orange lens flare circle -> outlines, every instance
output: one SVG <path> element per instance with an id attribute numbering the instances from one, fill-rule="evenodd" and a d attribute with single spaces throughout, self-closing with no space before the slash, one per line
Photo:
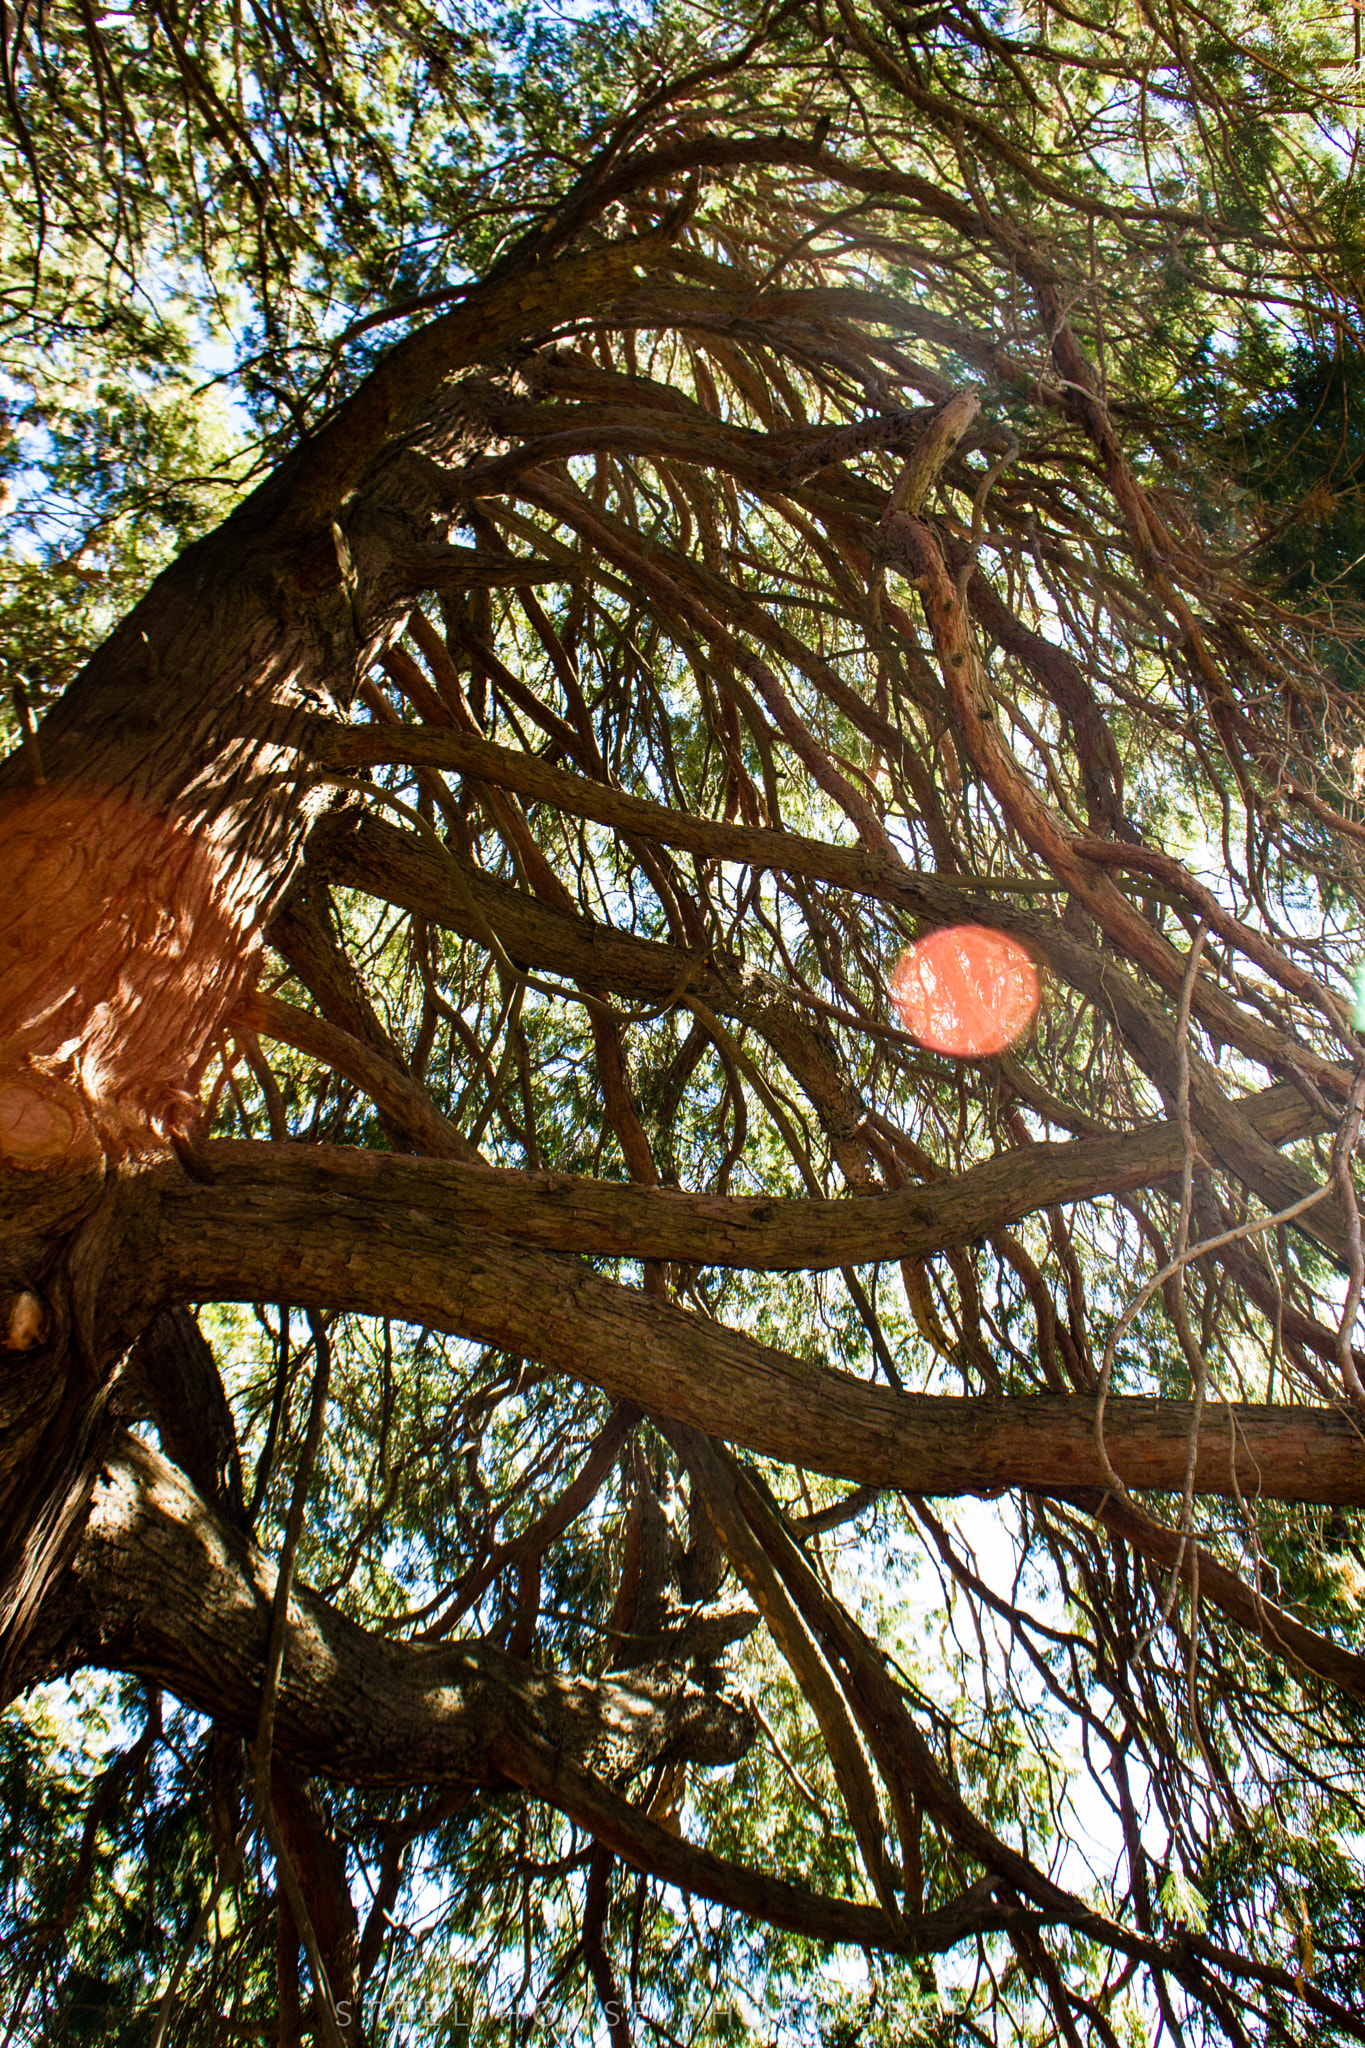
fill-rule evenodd
<path id="1" fill-rule="evenodd" d="M 907 950 L 892 973 L 889 986 L 892 1002 L 906 1029 L 925 1049 L 961 1059 L 983 1058 L 1003 1051 L 1026 1032 L 1036 1016 L 1040 998 L 1039 975 L 1025 947 L 1001 933 L 979 926 L 959 926 L 933 932 Z"/>

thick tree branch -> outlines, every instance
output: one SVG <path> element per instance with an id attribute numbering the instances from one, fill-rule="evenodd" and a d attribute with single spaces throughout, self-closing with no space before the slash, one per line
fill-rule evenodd
<path id="1" fill-rule="evenodd" d="M 480 1154 L 432 1103 L 425 1090 L 382 1054 L 344 1030 L 276 997 L 257 994 L 252 999 L 245 1018 L 257 1031 L 290 1046 L 356 1083 L 374 1103 L 394 1136 L 425 1156 L 479 1165 Z"/>
<path id="2" fill-rule="evenodd" d="M 421 327 L 388 352 L 368 378 L 266 489 L 272 498 L 282 495 L 281 517 L 290 531 L 301 534 L 311 522 L 332 512 L 414 409 L 429 403 L 438 385 L 462 369 L 489 359 L 513 342 L 584 313 L 599 312 L 634 281 L 638 269 L 660 259 L 673 231 L 667 227 L 639 237 L 537 263 L 473 290 L 463 303 Z"/>
<path id="3" fill-rule="evenodd" d="M 917 915 L 936 914 L 946 922 L 961 916 L 970 904 L 979 920 L 990 923 L 993 905 L 1012 895 L 1009 880 L 978 883 L 908 870 L 900 861 L 867 848 L 840 846 L 782 830 L 738 824 L 679 811 L 565 769 L 534 755 L 467 733 L 421 725 L 353 726 L 317 719 L 304 736 L 303 746 L 319 763 L 340 772 L 391 763 L 446 769 L 469 775 L 616 830 L 690 850 L 711 859 L 742 862 L 761 869 L 804 877 L 905 906 Z M 1040 886 L 1020 880 L 1019 890 L 1025 897 Z"/>
<path id="4" fill-rule="evenodd" d="M 975 1888 L 950 1906 L 915 1917 L 893 1917 L 877 1908 L 813 1894 L 775 1875 L 725 1861 L 658 1826 L 606 1786 L 540 1742 L 498 1746 L 498 1758 L 507 1776 L 564 1811 L 630 1865 L 688 1892 L 818 1941 L 905 1954 L 942 1953 L 975 1934 L 1005 1927 L 1024 1917 L 1018 1907 L 995 1905 L 986 1887 Z"/>
<path id="5" fill-rule="evenodd" d="M 203 1186 L 165 1167 L 143 1181 L 127 1216 L 130 1271 L 106 1304 L 111 1315 L 148 1313 L 135 1305 L 147 1282 L 174 1300 L 287 1298 L 299 1304 L 395 1316 L 503 1348 L 778 1459 L 854 1481 L 930 1494 L 1103 1486 L 1090 1401 L 1055 1394 L 984 1400 L 895 1393 L 812 1366 L 707 1319 L 609 1282 L 574 1260 L 531 1251 L 387 1196 L 382 1174 L 364 1199 L 313 1184 L 296 1189 L 243 1179 Z M 1200 1492 L 1240 1491 L 1269 1498 L 1365 1503 L 1365 1447 L 1349 1419 L 1330 1410 L 1242 1405 L 1207 1412 L 1200 1429 L 1193 1485 Z M 1191 1420 L 1189 1403 L 1130 1397 L 1109 1400 L 1105 1422 L 1107 1451 L 1130 1489 L 1179 1490 Z"/>
<path id="6" fill-rule="evenodd" d="M 579 1765 L 607 1773 L 646 1770 L 659 1759 L 681 1756 L 702 1764 L 729 1763 L 743 1753 L 753 1733 L 742 1710 L 673 1673 L 625 1682 L 562 1678 L 535 1670 L 487 1644 L 420 1648 L 366 1633 L 303 1585 L 294 1585 L 274 1730 L 274 1749 L 299 1770 L 362 1786 L 465 1785 L 494 1788 L 504 1774 L 491 1751 L 540 1740 Z M 87 1664 L 139 1673 L 248 1736 L 255 1732 L 274 1567 L 214 1514 L 175 1467 L 137 1439 L 122 1434 L 104 1460 L 87 1523 L 70 1568 L 50 1595 L 24 1655 L 24 1682 Z"/>
<path id="7" fill-rule="evenodd" d="M 373 818 L 346 816 L 327 820 L 310 843 L 310 855 L 333 878 L 419 912 L 487 946 L 491 932 L 513 963 L 541 965 L 590 985 L 664 1003 L 687 994 L 720 1013 L 742 1016 L 781 1050 L 795 1006 L 772 977 L 743 966 L 723 973 L 711 961 L 557 910 L 482 873 L 475 864 L 424 845 Z M 984 920 L 1033 943 L 1114 1022 L 1148 1071 L 1174 1100 L 1176 1063 L 1173 1025 L 1108 957 L 1071 939 L 1057 921 L 936 887 L 935 924 L 952 898 L 956 921 Z M 1222 1087 L 1218 1071 L 1204 1057 L 1190 1057 L 1191 1107 L 1215 1157 L 1277 1209 L 1301 1200 L 1312 1185 L 1301 1168 L 1279 1155 Z M 1346 1257 L 1348 1229 L 1337 1202 L 1321 1201 L 1299 1224 L 1339 1258 Z M 1293 1062 L 1335 1093 L 1348 1084 L 1342 1069 L 1277 1037 L 1275 1061 Z"/>
<path id="8" fill-rule="evenodd" d="M 945 1179 L 843 1198 L 731 1196 L 466 1163 L 447 1142 L 444 1156 L 420 1161 L 344 1147 L 216 1141 L 203 1149 L 203 1161 L 224 1187 L 272 1187 L 298 1200 L 311 1193 L 410 1204 L 428 1214 L 549 1250 L 680 1261 L 757 1271 L 812 1271 L 930 1255 L 976 1242 L 1041 1209 L 1166 1181 L 1181 1168 L 1181 1140 L 1168 1121 L 1117 1135 L 1019 1147 Z M 1312 1112 L 1288 1087 L 1243 1100 L 1259 1130 L 1295 1137 L 1311 1124 Z M 325 1027 L 316 1036 L 286 1019 L 283 1029 L 322 1048 L 329 1038 Z"/>
<path id="9" fill-rule="evenodd" d="M 155 1423 L 163 1449 L 205 1501 L 236 1528 L 245 1524 L 241 1465 L 235 1427 L 214 1354 L 190 1311 L 177 1307 L 161 1314 L 133 1347 L 118 1383 L 118 1404 L 126 1419 L 131 1419 L 130 1401 Z"/>

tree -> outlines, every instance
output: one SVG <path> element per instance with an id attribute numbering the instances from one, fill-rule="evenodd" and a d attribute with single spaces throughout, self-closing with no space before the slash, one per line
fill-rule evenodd
<path id="1" fill-rule="evenodd" d="M 1365 1094 L 1351 995 L 1365 808 L 1357 687 L 1358 63 L 1338 24 L 1253 10 L 873 9 L 842 3 L 472 35 L 410 10 L 205 15 L 190 33 L 161 8 L 17 29 L 6 80 L 31 422 L 74 418 L 42 350 L 97 350 L 126 410 L 37 454 L 97 499 L 74 556 L 136 576 L 141 447 L 183 472 L 168 539 L 238 503 L 174 557 L 88 657 L 26 570 L 15 747 L 0 770 L 4 1409 L 0 1577 L 10 1737 L 13 2024 L 116 2039 L 441 2039 L 440 2027 L 558 2025 L 588 1988 L 611 2038 L 761 2039 L 763 2002 L 830 2040 L 1361 2040 L 1359 1826 L 1362 1235 L 1353 1169 Z M 1027 1042 L 975 1063 L 943 1059 L 900 1029 L 886 984 L 914 935 L 966 924 L 1010 935 L 1043 969 L 1047 1001 Z M 238 364 L 256 447 L 203 469 L 193 323 L 231 310 L 228 281 L 255 302 Z M 51 209 L 95 156 L 109 171 L 115 265 L 180 281 L 107 339 L 98 222 Z M 87 1766 L 36 1685 L 103 1670 L 127 1684 L 82 1692 Z M 944 1500 L 998 1499 L 976 1552 Z"/>

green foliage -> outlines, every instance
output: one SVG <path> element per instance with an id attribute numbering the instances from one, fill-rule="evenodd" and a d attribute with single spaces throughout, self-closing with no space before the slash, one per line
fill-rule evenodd
<path id="1" fill-rule="evenodd" d="M 1261 403 L 1244 417 L 1248 478 L 1265 507 L 1270 532 L 1258 557 L 1295 600 L 1311 605 L 1365 603 L 1365 359 L 1348 341 L 1326 351 L 1303 342 L 1296 346 Z"/>
<path id="2" fill-rule="evenodd" d="M 561 584 L 424 604 L 472 730 L 688 814 L 853 843 L 835 770 L 908 864 L 1034 918 L 1060 959 L 1098 960 L 1094 987 L 1056 972 L 1033 1038 L 999 1063 L 955 1067 L 907 1041 L 886 1004 L 887 967 L 914 931 L 901 905 L 718 857 L 673 858 L 549 805 L 526 805 L 521 838 L 474 780 L 379 768 L 367 788 L 413 807 L 447 849 L 535 895 L 534 855 L 556 906 L 688 957 L 669 1002 L 636 1001 L 549 976 L 357 891 L 319 892 L 395 1059 L 491 1167 L 630 1180 L 621 1119 L 607 1115 L 603 1019 L 618 1034 L 626 1094 L 663 1183 L 766 1202 L 965 1174 L 1003 1150 L 1132 1130 L 1171 1110 L 1170 1070 L 1123 1039 L 1114 991 L 1141 968 L 1096 925 L 1075 877 L 1036 854 L 967 744 L 879 521 L 905 461 L 899 444 L 758 488 L 772 450 L 980 382 L 981 416 L 924 517 L 977 567 L 1081 682 L 1052 696 L 1017 651 L 979 635 L 998 728 L 1055 827 L 1163 856 L 1106 868 L 1161 959 L 1207 920 L 1166 877 L 1172 859 L 1213 884 L 1263 941 L 1250 965 L 1219 925 L 1205 966 L 1247 1030 L 1198 1040 L 1234 1093 L 1284 1075 L 1292 1031 L 1321 1063 L 1342 1049 L 1302 981 L 1345 989 L 1365 886 L 1318 816 L 1286 822 L 1275 775 L 1334 773 L 1362 797 L 1351 607 L 1365 600 L 1365 368 L 1355 346 L 1361 197 L 1336 142 L 1359 113 L 1341 23 L 1306 8 L 1215 4 L 1166 27 L 1147 10 L 822 15 L 438 8 L 199 8 L 178 29 L 150 7 L 14 30 L 0 302 L 7 328 L 0 613 L 7 668 L 41 710 L 143 589 L 337 406 L 395 339 L 537 234 L 557 234 L 599 148 L 675 154 L 588 219 L 585 241 L 653 225 L 659 192 L 693 206 L 659 304 L 476 366 L 465 394 L 495 461 L 531 420 L 552 450 L 536 475 L 629 532 L 640 585 L 513 484 L 460 501 L 479 542 L 570 554 Z M 1144 1978 L 1095 1918 L 1018 1920 L 1016 1891 L 916 1800 L 885 1819 L 907 1912 L 943 1910 L 989 1882 L 997 1920 L 941 1956 L 855 1955 L 615 1867 L 602 1939 L 647 2038 L 702 2044 L 1147 2041 L 1164 1997 L 1201 2048 L 1217 2021 L 1178 1945 L 1200 1931 L 1360 2009 L 1359 1711 L 1107 1533 L 1088 1506 L 1016 1496 L 952 1513 L 893 1493 L 816 1538 L 840 1485 L 775 1466 L 764 1471 L 822 1584 L 876 1645 L 944 1786 L 996 1835 L 1165 1962 Z M 89 1673 L 35 1696 L 0 1726 L 1 1975 L 17 2038 L 140 2043 L 183 1951 L 178 2040 L 270 2033 L 279 2003 L 272 1874 L 259 1847 L 190 1943 L 242 1807 L 241 1743 L 169 1703 L 138 1754 L 146 1701 Z M 538 1363 L 387 1318 L 336 1317 L 327 1423 L 299 1553 L 299 1576 L 366 1630 L 404 1641 L 513 1640 L 523 1581 L 503 1568 L 468 1602 L 460 1589 L 574 1481 L 611 1413 L 607 1397 Z M 791 1273 L 680 1265 L 648 1277 L 677 1301 L 821 1369 L 1004 1404 L 1047 1386 L 1091 1403 L 1106 1341 L 1180 1228 L 1173 1184 L 1058 1205 L 923 1262 Z M 584 1967 L 590 1833 L 511 1786 L 474 1795 L 318 1787 L 361 1919 L 397 1855 L 364 2022 L 378 2044 L 596 2038 L 603 2018 Z M 817 1714 L 760 1628 L 687 1678 L 753 1704 L 758 1738 L 733 1766 L 624 1772 L 617 1790 L 716 1854 L 829 1898 L 874 1899 Z M 1340 1278 L 1309 1245 L 1266 1237 L 1274 1267 L 1194 1261 L 1115 1345 L 1113 1391 L 1187 1400 L 1198 1363 L 1217 1395 L 1322 1397 Z M 592 1678 L 613 1670 L 633 1516 L 652 1492 L 677 1566 L 706 1520 L 679 1460 L 645 1417 L 590 1505 L 535 1561 L 524 1655 L 536 1670 Z M 255 1544 L 277 1553 L 300 1464 L 316 1350 L 289 1303 L 203 1307 L 239 1439 Z M 1337 1645 L 1362 1649 L 1360 1516 L 1200 1501 L 1185 1533 Z M 214 1137 L 392 1149 L 393 1128 L 353 1081 L 243 1029 L 214 1070 Z M 1098 813 L 1077 737 L 1091 708 L 1123 770 L 1121 817 Z M 724 653 L 644 581 L 662 563 L 723 617 Z M 1238 2025 L 1259 2045 L 1302 2029 L 1306 2009 L 1277 1981 Z M 1053 354 L 1062 321 L 1096 364 L 1110 442 Z M 772 150 L 690 185 L 689 147 L 734 138 Z M 1198 1195 L 1243 1217 L 1251 1198 L 1222 1161 L 1199 1156 Z M 376 667 L 369 710 L 426 721 L 422 698 Z M 608 396 L 542 398 L 532 372 L 602 376 Z M 1288 1337 L 1249 1290 L 1258 1275 L 1317 1337 Z M 782 293 L 819 289 L 828 315 L 781 326 Z M 631 431 L 655 409 L 681 439 L 639 455 Z M 748 688 L 764 662 L 788 698 L 780 720 Z M 1158 1030 L 1173 1026 L 1177 986 L 1143 985 Z M 723 1020 L 694 994 L 703 970 L 734 998 Z M 1057 304 L 1029 307 L 1028 278 L 1051 265 Z M 793 137 L 828 154 L 810 176 L 788 162 Z M 1297 973 L 1270 987 L 1264 953 L 1283 945 Z M 1134 539 L 1137 491 L 1167 550 Z M 602 1255 L 595 1270 L 636 1286 L 640 1268 Z M 584 419 L 621 407 L 591 454 Z"/>
<path id="3" fill-rule="evenodd" d="M 41 1688 L 0 1724 L 0 1773 L 6 1814 L 5 1875 L 0 1897 L 0 1933 L 7 1957 L 7 2019 L 16 2039 L 104 2043 L 110 2048 L 143 2048 L 152 2034 L 148 1995 L 188 1937 L 212 1872 L 215 1851 L 211 1821 L 212 1739 L 198 1718 L 171 1707 L 163 1726 L 163 1701 L 128 1682 L 86 1680 L 74 1688 L 60 1683 Z M 235 1986 L 227 1991 L 240 2011 L 261 2010 L 267 1949 L 258 1913 L 243 1922 L 229 1899 L 219 1921 L 234 1950 Z M 194 2033 L 180 2022 L 168 2039 L 189 2043 Z"/>

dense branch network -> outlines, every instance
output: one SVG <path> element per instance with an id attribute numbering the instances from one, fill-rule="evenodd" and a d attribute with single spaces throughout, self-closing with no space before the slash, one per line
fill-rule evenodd
<path id="1" fill-rule="evenodd" d="M 564 193 L 451 312 L 409 334 L 235 516 L 254 562 L 287 561 L 301 647 L 215 713 L 251 799 L 252 909 L 272 950 L 257 993 L 223 978 L 224 1030 L 186 1063 L 209 1108 L 114 1176 L 98 1221 L 107 1261 L 88 1337 L 101 1360 L 143 1339 L 89 1442 L 95 1500 L 26 1636 L 17 1680 L 103 1663 L 166 1689 L 232 1734 L 241 1800 L 275 1579 L 252 1546 L 298 1464 L 305 1369 L 325 1326 L 345 1365 L 332 1423 L 349 1488 L 310 1537 L 272 1713 L 281 1767 L 361 1790 L 458 1791 L 470 1868 L 500 1872 L 510 1787 L 530 1795 L 542 1856 L 591 1873 L 574 1953 L 618 2028 L 620 1965 L 638 1992 L 641 1915 L 684 1893 L 795 1934 L 900 1959 L 972 1950 L 1017 2038 L 1117 2042 L 1128 2011 L 1241 2044 L 1313 2024 L 1365 2039 L 1356 1980 L 1330 1942 L 1289 1957 L 1259 1922 L 1276 1885 L 1251 1850 L 1279 1798 L 1358 1829 L 1352 1773 L 1365 1675 L 1346 1602 L 1365 1487 L 1365 1357 L 1353 1342 L 1365 1266 L 1353 1164 L 1365 1097 L 1350 991 L 1365 841 L 1355 584 L 1287 587 L 1263 373 L 1279 322 L 1329 355 L 1354 349 L 1356 280 L 1306 118 L 1348 108 L 1223 25 L 1221 85 L 1155 16 L 1105 25 L 1048 7 L 1005 27 L 842 4 L 733 28 L 730 57 L 638 99 Z M 910 1039 L 886 994 L 898 953 L 924 932 L 966 922 L 1017 938 L 1044 970 L 1045 1007 L 1027 1040 L 997 1058 L 953 1064 Z M 222 1389 L 190 1402 L 167 1361 L 168 1315 L 251 1302 L 268 1340 Z M 1000 1713 L 933 1683 L 856 1583 L 871 1556 L 929 1603 Z M 820 1877 L 764 1869 L 773 1838 L 726 1804 L 723 1773 L 796 1802 L 790 1837 Z M 1065 1846 L 1084 1779 L 1119 1841 L 1117 1874 L 1090 1885 Z M 973 1556 L 942 1496 L 1000 1493 L 1004 1572 Z M 332 1909 L 304 1792 L 279 1792 L 314 1919 Z M 382 1948 L 350 1915 L 325 1970 L 361 1998 Z M 429 1822 L 371 1808 L 381 1893 Z M 84 744 L 79 682 L 37 740 L 49 775 Z M 8 1306 L 15 1355 L 47 1334 L 27 1286 Z M 1217 1939 L 1179 1906 L 1198 1871 L 1219 1914 Z M 1254 160 L 1228 137 L 1274 115 L 1282 139 Z M 207 551 L 193 571 L 225 621 L 232 587 Z M 171 807 L 194 823 L 219 800 L 190 781 Z M 476 1934 L 496 1958 L 511 1938 L 491 1906 Z M 111 1426 L 154 1422 L 166 1459 Z M 1000 1785 L 1027 1746 L 1032 1789 Z M 524 1817 L 516 1883 L 533 1884 Z"/>

